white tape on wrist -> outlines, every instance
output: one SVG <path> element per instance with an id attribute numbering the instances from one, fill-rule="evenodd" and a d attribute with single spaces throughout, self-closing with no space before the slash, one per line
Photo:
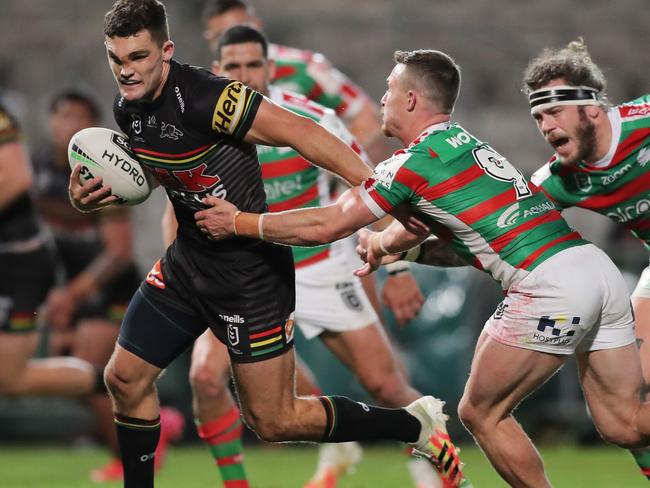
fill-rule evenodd
<path id="1" fill-rule="evenodd" d="M 258 221 L 258 230 L 259 240 L 264 240 L 263 229 L 263 224 L 264 218 L 266 214 L 262 213 L 264 214 L 260 214 Z"/>

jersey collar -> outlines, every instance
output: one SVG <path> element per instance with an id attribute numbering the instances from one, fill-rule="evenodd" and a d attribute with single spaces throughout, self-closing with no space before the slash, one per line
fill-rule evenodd
<path id="1" fill-rule="evenodd" d="M 421 142 L 424 138 L 433 133 L 436 132 L 448 130 L 452 126 L 451 120 L 431 125 L 426 128 L 409 144 L 409 148 Z"/>

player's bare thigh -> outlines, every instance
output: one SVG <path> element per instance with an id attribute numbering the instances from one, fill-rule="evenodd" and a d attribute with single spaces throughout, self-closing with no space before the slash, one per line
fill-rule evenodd
<path id="1" fill-rule="evenodd" d="M 633 296 L 631 300 L 634 312 L 636 328 L 635 329 L 643 373 L 644 381 L 646 385 L 650 384 L 650 298 L 646 297 Z M 647 396 L 648 390 L 647 385 L 644 392 Z"/>
<path id="2" fill-rule="evenodd" d="M 459 411 L 462 419 L 469 427 L 480 428 L 481 424 L 494 425 L 510 413 L 525 397 L 543 384 L 565 363 L 569 356 L 545 353 L 504 344 L 496 340 L 484 331 L 479 338 L 473 359 L 469 378 L 466 384 Z"/>
<path id="3" fill-rule="evenodd" d="M 640 405 L 640 395 L 642 380 L 641 365 L 637 348 L 633 343 L 622 347 L 586 352 L 580 352 L 576 354 L 582 386 L 592 417 L 602 436 L 608 441 L 629 447 L 634 447 L 640 440 L 636 427 L 635 417 Z M 646 413 L 648 419 L 650 423 L 650 413 Z"/>

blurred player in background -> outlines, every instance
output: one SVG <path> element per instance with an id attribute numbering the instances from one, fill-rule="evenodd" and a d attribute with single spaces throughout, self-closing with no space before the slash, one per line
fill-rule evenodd
<path id="1" fill-rule="evenodd" d="M 54 283 L 54 259 L 47 245 L 47 239 L 39 223 L 30 194 L 33 176 L 28 154 L 21 141 L 21 133 L 15 118 L 0 103 L 0 373 L 0 395 L 57 395 L 78 396 L 105 391 L 100 373 L 88 362 L 73 358 L 32 359 L 39 342 L 40 334 L 37 330 L 37 309 L 44 301 L 47 293 Z"/>
<path id="2" fill-rule="evenodd" d="M 296 270 L 296 304 L 295 321 L 307 339 L 319 337 L 332 353 L 354 372 L 359 381 L 379 404 L 394 407 L 407 405 L 422 395 L 409 385 L 375 312 L 358 278 L 352 274 L 358 260 L 349 260 L 346 242 L 339 242 L 311 248 L 292 248 Z M 240 81 L 287 109 L 316 121 L 357 151 L 361 150 L 334 112 L 301 96 L 270 85 L 276 66 L 268 57 L 268 42 L 261 32 L 247 25 L 237 25 L 225 31 L 219 39 L 213 71 L 217 74 Z M 191 379 L 199 422 L 199 434 L 210 446 L 225 479 L 233 467 L 222 468 L 223 451 L 233 457 L 231 427 L 225 420 L 229 416 L 238 419 L 232 412 L 236 408 L 225 384 L 230 375 L 226 348 L 211 333 L 202 335 L 196 342 L 193 355 Z M 295 208 L 319 206 L 331 203 L 329 192 L 329 175 L 311 164 L 291 148 L 258 145 L 257 150 L 270 211 L 280 211 Z M 317 472 L 307 486 L 314 488 L 335 486 L 337 477 L 360 458 L 360 447 L 348 443 L 321 445 Z M 426 488 L 437 486 L 440 482 L 428 462 L 422 459 L 411 459 L 408 466 L 417 487 Z M 173 236 L 175 225 L 172 208 L 167 206 L 167 221 L 174 229 L 165 229 L 165 234 Z M 298 381 L 298 394 L 313 395 L 314 387 L 306 389 Z"/>
<path id="3" fill-rule="evenodd" d="M 126 308 L 141 279 L 135 266 L 132 253 L 133 233 L 130 213 L 127 207 L 112 206 L 96 213 L 80 213 L 70 205 L 68 193 L 70 170 L 67 151 L 70 139 L 77 132 L 85 128 L 97 126 L 101 118 L 97 103 L 84 93 L 74 90 L 65 90 L 55 95 L 51 101 L 49 117 L 50 143 L 35 153 L 33 159 L 35 174 L 36 204 L 39 215 L 45 222 L 53 238 L 59 277 L 57 285 L 49 291 L 45 303 L 45 319 L 52 329 L 51 340 L 51 354 L 65 354 L 85 360 L 100 370 L 104 369 L 112 352 Z M 91 478 L 97 482 L 121 479 L 122 469 L 114 426 L 111 403 L 106 392 L 88 396 L 86 400 L 96 416 L 102 437 L 115 456 L 104 468 L 91 471 Z M 157 458 L 158 466 L 162 462 L 168 441 L 182 433 L 182 416 L 177 411 L 168 408 L 161 410 L 163 427 Z"/>
<path id="4" fill-rule="evenodd" d="M 379 439 L 400 440 L 426 452 L 431 460 L 454 481 L 462 478 L 461 465 L 452 443 L 447 436 L 441 401 L 426 395 L 404 408 L 389 409 L 362 404 L 340 396 L 297 397 L 295 393 L 295 369 L 293 345 L 293 323 L 295 278 L 291 251 L 284 247 L 236 236 L 216 243 L 197 222 L 219 195 L 230 199 L 248 211 L 266 210 L 266 200 L 255 144 L 293 147 L 304 157 L 341 176 L 351 184 L 358 184 L 371 173 L 355 152 L 312 120 L 283 109 L 246 86 L 174 60 L 174 43 L 170 40 L 165 6 L 156 0 L 118 0 L 103 19 L 107 59 L 119 90 L 114 105 L 115 120 L 127 135 L 134 154 L 166 189 L 179 224 L 177 238 L 155 265 L 130 302 L 113 354 L 104 375 L 112 397 L 126 488 L 148 488 L 154 485 L 153 462 L 160 433 L 159 402 L 154 382 L 169 363 L 189 347 L 208 327 L 227 345 L 243 417 L 261 438 L 273 442 L 288 441 L 338 442 Z M 69 190 L 72 204 L 81 211 L 92 211 L 115 203 L 118 199 L 99 177 L 83 183 L 79 182 L 80 164 L 71 173 Z"/>
<path id="5" fill-rule="evenodd" d="M 393 152 L 382 134 L 378 106 L 364 91 L 345 75 L 334 67 L 323 55 L 305 50 L 276 44 L 270 44 L 268 57 L 274 61 L 276 67 L 271 84 L 291 92 L 298 93 L 334 111 L 343 121 L 357 142 L 365 149 L 374 165 L 388 157 Z M 422 305 L 423 298 L 406 262 L 399 262 L 387 267 L 388 275 L 380 293 L 383 304 L 392 311 L 398 324 L 403 326 L 417 315 Z M 204 37 L 209 43 L 212 52 L 216 55 L 219 36 L 228 28 L 238 24 L 249 24 L 261 30 L 262 22 L 249 0 L 206 0 L 203 11 Z M 379 314 L 374 277 L 369 276 L 362 279 L 366 292 Z"/>
<path id="6" fill-rule="evenodd" d="M 531 61 L 524 74 L 524 89 L 528 96 L 532 114 L 542 135 L 555 150 L 553 158 L 533 175 L 532 179 L 559 209 L 575 206 L 595 211 L 621 224 L 650 249 L 650 166 L 646 167 L 650 160 L 650 94 L 618 106 L 610 107 L 606 95 L 606 80 L 601 70 L 592 60 L 583 41 L 579 39 L 558 50 L 547 49 Z M 635 316 L 637 343 L 639 347 L 645 387 L 642 394 L 647 395 L 650 380 L 650 266 L 644 270 L 631 298 Z M 635 458 L 643 474 L 650 479 L 650 452 L 635 452 Z"/>

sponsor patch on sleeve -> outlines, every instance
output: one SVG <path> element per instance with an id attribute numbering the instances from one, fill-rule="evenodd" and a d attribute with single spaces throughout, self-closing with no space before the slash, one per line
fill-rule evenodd
<path id="1" fill-rule="evenodd" d="M 388 189 L 390 189 L 397 173 L 399 169 L 410 157 L 412 153 L 406 152 L 402 152 L 400 151 L 387 160 L 377 165 L 373 177 L 375 185 L 380 185 Z"/>
<path id="2" fill-rule="evenodd" d="M 238 81 L 233 81 L 225 87 L 218 100 L 215 106 L 212 119 L 212 130 L 221 133 L 231 135 L 236 132 L 246 113 L 252 97 L 247 96 L 247 90 L 244 84 Z"/>

